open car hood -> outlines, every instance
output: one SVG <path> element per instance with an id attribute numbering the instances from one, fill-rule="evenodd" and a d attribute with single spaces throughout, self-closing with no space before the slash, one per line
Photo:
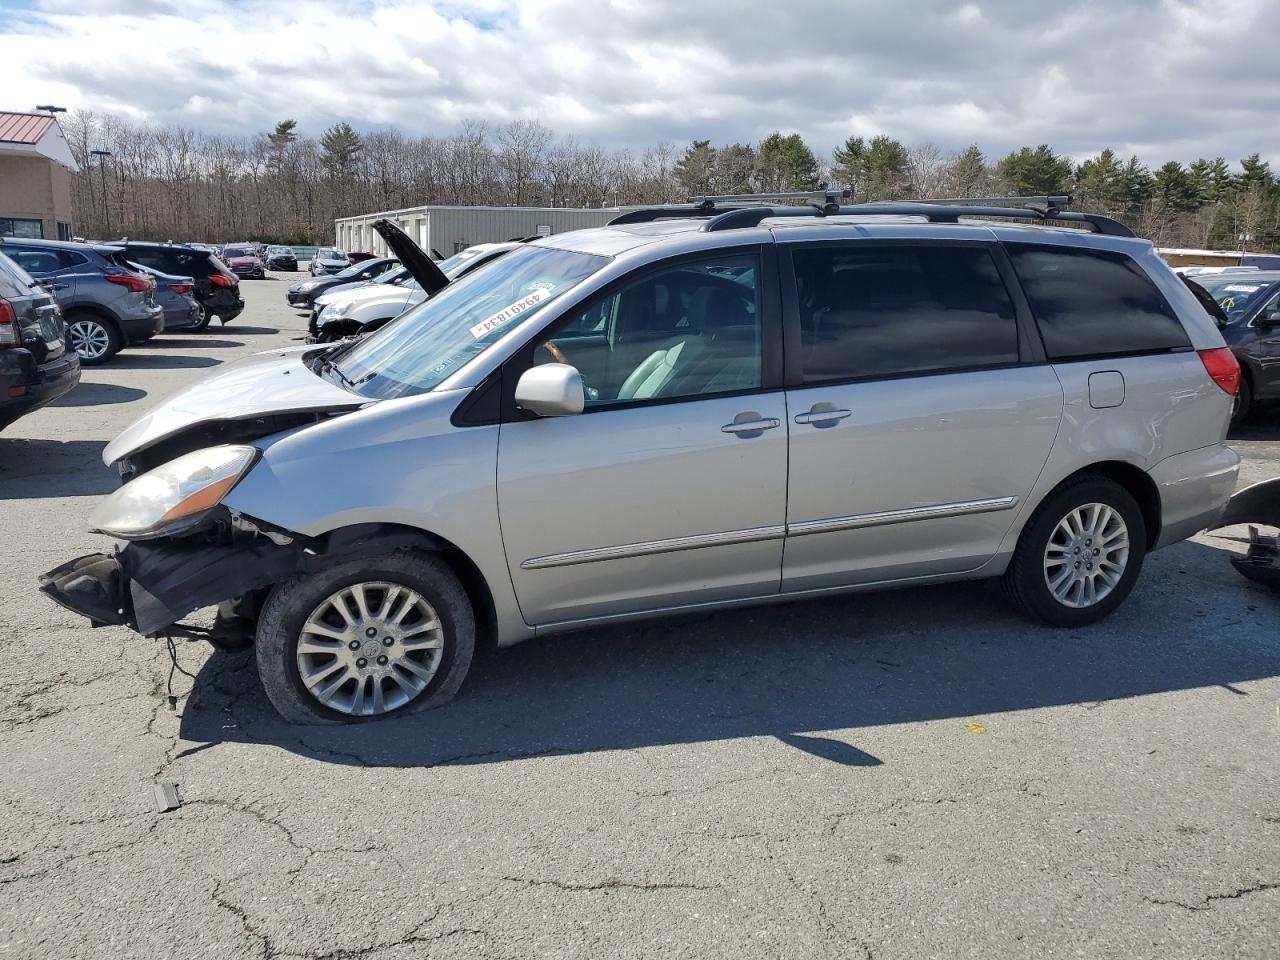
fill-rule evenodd
<path id="1" fill-rule="evenodd" d="M 407 235 L 388 219 L 380 218 L 371 224 L 401 263 L 419 283 L 429 297 L 448 285 L 450 280 L 420 247 L 410 239 Z"/>
<path id="2" fill-rule="evenodd" d="M 315 347 L 297 347 L 252 355 L 229 365 L 221 371 L 173 395 L 132 424 L 107 445 L 103 453 L 103 462 L 110 465 L 198 426 L 218 422 L 250 420 L 288 413 L 336 411 L 354 409 L 369 402 L 368 398 L 357 396 L 317 376 L 303 362 L 303 354 L 314 353 Z"/>

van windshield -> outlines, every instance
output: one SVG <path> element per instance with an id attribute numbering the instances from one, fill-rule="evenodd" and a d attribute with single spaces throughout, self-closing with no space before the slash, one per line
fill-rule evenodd
<path id="1" fill-rule="evenodd" d="M 380 330 L 359 341 L 338 357 L 334 371 L 347 387 L 364 396 L 385 399 L 428 392 L 515 327 L 610 261 L 605 257 L 545 247 L 528 247 L 512 252 L 459 279 Z"/>

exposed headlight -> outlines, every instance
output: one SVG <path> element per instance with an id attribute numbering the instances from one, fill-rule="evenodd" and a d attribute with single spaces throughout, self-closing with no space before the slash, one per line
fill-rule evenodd
<path id="1" fill-rule="evenodd" d="M 180 457 L 135 478 L 107 497 L 90 515 L 90 530 L 123 539 L 140 540 L 170 535 L 195 525 L 207 511 L 215 507 L 247 472 L 259 454 L 255 447 L 244 445 L 220 445 L 195 451 Z"/>

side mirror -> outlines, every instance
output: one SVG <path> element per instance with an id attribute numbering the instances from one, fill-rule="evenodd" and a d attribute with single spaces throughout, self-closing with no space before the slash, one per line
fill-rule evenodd
<path id="1" fill-rule="evenodd" d="M 1280 310 L 1265 314 L 1260 315 L 1256 322 L 1257 328 L 1261 330 L 1270 330 L 1280 326 Z"/>
<path id="2" fill-rule="evenodd" d="M 516 404 L 521 408 L 542 417 L 554 417 L 581 414 L 585 404 L 585 393 L 580 372 L 575 367 L 565 364 L 551 363 L 532 367 L 521 376 L 516 386 L 515 395 Z"/>

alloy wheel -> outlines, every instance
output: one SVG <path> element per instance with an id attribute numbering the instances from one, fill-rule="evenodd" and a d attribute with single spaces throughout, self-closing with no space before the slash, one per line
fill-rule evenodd
<path id="1" fill-rule="evenodd" d="M 401 708 L 422 694 L 439 669 L 444 649 L 442 621 L 422 594 L 404 585 L 383 581 L 371 581 L 344 586 L 319 603 L 304 623 L 297 642 L 296 662 L 302 684 L 322 705 L 349 716 L 379 716 Z"/>
<path id="2" fill-rule="evenodd" d="M 1063 605 L 1075 608 L 1090 607 L 1104 599 L 1119 583 L 1128 564 L 1130 545 L 1128 529 L 1119 511 L 1103 503 L 1088 503 L 1072 509 L 1054 528 L 1044 554 L 1044 577 L 1051 593 Z"/>
<path id="3" fill-rule="evenodd" d="M 98 321 L 87 319 L 78 319 L 70 324 L 70 335 L 73 348 L 82 360 L 99 360 L 106 356 L 110 348 L 110 335 L 106 328 Z"/>

